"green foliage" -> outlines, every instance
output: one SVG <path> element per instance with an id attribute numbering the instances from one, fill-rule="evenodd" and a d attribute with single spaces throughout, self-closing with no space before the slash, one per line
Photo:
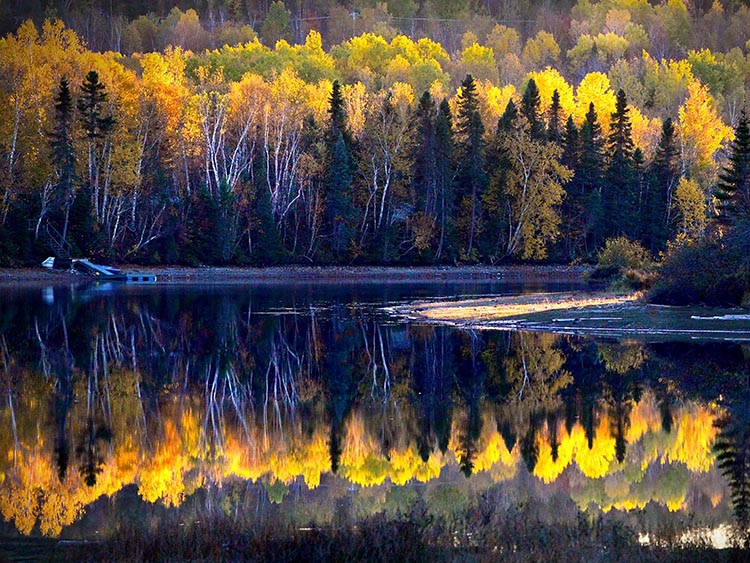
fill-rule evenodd
<path id="1" fill-rule="evenodd" d="M 596 268 L 589 274 L 589 279 L 594 282 L 606 282 L 614 289 L 642 289 L 651 286 L 654 282 L 654 271 L 655 265 L 651 254 L 640 243 L 632 241 L 624 237 L 617 237 L 606 241 L 602 250 L 598 253 Z"/>

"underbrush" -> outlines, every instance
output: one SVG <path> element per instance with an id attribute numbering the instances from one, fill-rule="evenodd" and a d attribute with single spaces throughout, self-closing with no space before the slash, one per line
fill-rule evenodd
<path id="1" fill-rule="evenodd" d="M 596 267 L 588 275 L 588 281 L 595 285 L 605 286 L 614 291 L 628 291 L 648 289 L 654 284 L 657 278 L 657 272 L 655 263 L 650 253 L 637 242 L 633 242 L 623 236 L 607 240 L 604 247 L 598 254 Z"/>

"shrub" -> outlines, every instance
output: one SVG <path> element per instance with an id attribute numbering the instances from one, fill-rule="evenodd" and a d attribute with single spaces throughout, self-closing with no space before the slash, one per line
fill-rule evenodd
<path id="1" fill-rule="evenodd" d="M 678 241 L 669 245 L 658 272 L 658 279 L 648 298 L 653 303 L 672 305 L 702 304 L 711 305 L 738 305 L 742 303 L 744 294 L 744 281 L 740 275 L 736 257 L 723 246 L 719 238 L 714 237 L 700 242 L 690 242 Z"/>
<path id="2" fill-rule="evenodd" d="M 589 275 L 589 281 L 596 283 L 604 283 L 616 290 L 629 290 L 646 288 L 651 286 L 655 279 L 655 265 L 652 257 L 648 251 L 637 242 L 630 241 L 625 236 L 607 240 L 604 247 L 597 256 L 597 266 Z"/>

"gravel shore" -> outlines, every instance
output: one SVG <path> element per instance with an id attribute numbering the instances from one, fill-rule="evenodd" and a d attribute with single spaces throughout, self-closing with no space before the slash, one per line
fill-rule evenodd
<path id="1" fill-rule="evenodd" d="M 580 281 L 587 268 L 580 266 L 562 266 L 513 265 L 509 266 L 406 267 L 280 266 L 262 268 L 250 267 L 143 267 L 123 266 L 123 271 L 142 271 L 156 274 L 158 283 L 238 283 L 261 282 L 265 283 L 298 282 L 350 283 L 387 282 L 471 281 L 505 280 L 510 281 Z M 34 282 L 49 284 L 64 284 L 91 279 L 78 274 L 62 271 L 50 271 L 41 267 L 37 268 L 0 269 L 0 285 Z"/>

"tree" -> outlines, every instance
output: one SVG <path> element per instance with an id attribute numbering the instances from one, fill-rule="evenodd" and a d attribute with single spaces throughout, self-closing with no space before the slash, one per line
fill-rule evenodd
<path id="1" fill-rule="evenodd" d="M 561 112 L 560 96 L 558 90 L 554 90 L 552 97 L 552 101 L 548 113 L 546 136 L 549 141 L 554 143 L 559 144 L 561 140 L 562 130 L 562 125 L 561 121 L 562 117 Z"/>
<path id="2" fill-rule="evenodd" d="M 715 196 L 719 201 L 720 218 L 723 222 L 735 227 L 745 228 L 750 227 L 750 129 L 747 115 L 743 110 L 734 132 L 734 139 L 731 144 L 728 162 L 720 174 Z"/>
<path id="3" fill-rule="evenodd" d="M 438 220 L 440 234 L 435 258 L 438 262 L 447 248 L 453 224 L 452 220 L 455 201 L 454 181 L 456 168 L 455 160 L 455 145 L 451 111 L 447 100 L 443 99 L 439 107 L 435 125 L 435 171 L 436 191 L 439 199 Z"/>
<path id="4" fill-rule="evenodd" d="M 54 100 L 54 128 L 49 137 L 52 161 L 56 180 L 55 187 L 57 201 L 62 207 L 63 216 L 60 242 L 63 247 L 69 246 L 68 237 L 68 228 L 71 208 L 76 196 L 76 186 L 78 179 L 76 172 L 77 160 L 73 143 L 72 98 L 67 77 L 61 77 L 57 94 Z"/>
<path id="5" fill-rule="evenodd" d="M 280 40 L 291 40 L 290 12 L 286 9 L 283 0 L 275 0 L 270 6 L 265 20 L 261 28 L 260 34 L 264 42 L 267 46 L 272 47 Z"/>
<path id="6" fill-rule="evenodd" d="M 105 86 L 99 79 L 97 71 L 92 70 L 87 73 L 81 86 L 81 93 L 76 105 L 87 148 L 87 158 L 85 194 L 88 200 L 85 207 L 80 206 L 79 212 L 82 230 L 79 234 L 84 241 L 91 237 L 91 218 L 85 217 L 93 210 L 98 221 L 104 219 L 107 197 L 106 186 L 102 186 L 103 167 L 111 167 L 112 146 L 109 140 L 109 136 L 115 124 L 114 118 L 110 115 L 104 115 L 103 107 L 108 97 Z"/>
<path id="7" fill-rule="evenodd" d="M 633 158 L 634 147 L 626 95 L 621 88 L 617 93 L 615 111 L 612 113 L 608 141 L 608 163 L 606 175 L 605 189 L 602 194 L 602 199 L 604 203 L 605 233 L 606 237 L 624 235 L 634 238 L 637 227 L 637 206 L 636 179 Z"/>
<path id="8" fill-rule="evenodd" d="M 604 179 L 605 160 L 604 155 L 604 143 L 601 126 L 593 102 L 591 102 L 580 132 L 580 165 L 575 171 L 581 200 L 583 203 L 584 215 L 582 223 L 583 228 L 582 235 L 584 250 L 591 252 L 603 241 L 602 216 L 602 190 Z"/>
<path id="9" fill-rule="evenodd" d="M 505 232 L 503 253 L 507 256 L 518 256 L 524 259 L 541 259 L 546 257 L 549 244 L 558 237 L 560 222 L 559 207 L 565 193 L 563 187 L 571 178 L 573 172 L 559 163 L 563 151 L 560 146 L 532 138 L 529 125 L 513 129 L 501 136 L 501 144 L 508 157 L 510 168 L 507 173 L 504 189 Z"/>
<path id="10" fill-rule="evenodd" d="M 539 91 L 533 78 L 528 80 L 527 85 L 522 98 L 520 108 L 520 114 L 525 118 L 528 123 L 530 135 L 533 140 L 540 140 L 544 138 L 544 124 L 540 115 L 541 101 Z"/>
<path id="11" fill-rule="evenodd" d="M 642 217 L 642 231 L 645 244 L 653 253 L 663 248 L 670 235 L 670 227 L 673 221 L 671 213 L 675 191 L 681 175 L 680 170 L 679 153 L 674 124 L 671 118 L 667 118 L 663 123 L 661 136 L 652 161 L 648 169 L 648 187 L 645 198 L 645 208 Z"/>
<path id="12" fill-rule="evenodd" d="M 462 83 L 458 97 L 456 123 L 458 166 L 457 183 L 460 195 L 459 214 L 456 223 L 464 240 L 460 244 L 462 248 L 461 257 L 467 260 L 477 260 L 475 244 L 477 235 L 481 228 L 481 195 L 487 184 L 487 178 L 484 168 L 485 150 L 483 137 L 484 127 L 479 109 L 479 101 L 474 80 L 471 75 L 467 75 Z"/>

